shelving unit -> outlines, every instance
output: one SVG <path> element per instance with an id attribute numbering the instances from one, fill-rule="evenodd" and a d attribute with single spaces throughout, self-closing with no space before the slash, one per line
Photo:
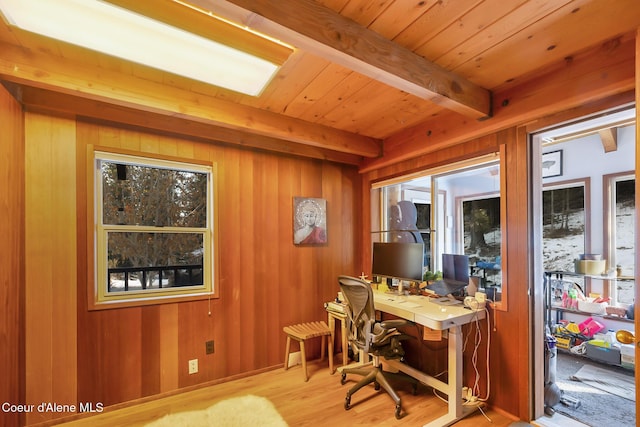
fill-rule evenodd
<path id="1" fill-rule="evenodd" d="M 545 273 L 547 283 L 545 301 L 545 307 L 547 314 L 546 318 L 548 326 L 551 326 L 551 311 L 556 310 L 556 324 L 563 318 L 561 313 L 568 312 L 588 316 L 596 316 L 617 321 L 632 321 L 629 319 L 619 317 L 567 308 L 553 303 L 561 298 L 564 288 L 558 290 L 558 288 L 553 286 L 556 280 L 566 284 L 565 277 L 572 277 L 606 281 L 614 284 L 619 281 L 633 281 L 634 277 L 616 277 L 597 275 L 589 275 L 572 272 L 562 271 L 549 271 Z M 615 300 L 616 296 L 615 292 L 610 291 L 612 286 L 604 287 L 603 297 Z M 586 293 L 584 288 L 579 285 L 574 283 L 574 285 L 578 286 L 583 293 Z"/>
<path id="2" fill-rule="evenodd" d="M 563 320 L 565 313 L 582 316 L 586 319 L 590 317 L 596 317 L 606 321 L 623 322 L 631 324 L 631 329 L 633 329 L 633 320 L 616 316 L 608 315 L 604 313 L 596 313 L 570 308 L 563 307 L 554 303 L 561 299 L 563 293 L 566 289 L 564 284 L 568 282 L 564 280 L 565 276 L 604 280 L 614 283 L 620 280 L 629 280 L 629 278 L 623 277 L 595 276 L 571 272 L 555 271 L 545 272 L 545 303 L 546 323 L 551 330 Z M 600 353 L 607 355 L 610 351 L 607 349 L 595 348 L 588 346 L 586 357 L 592 358 L 598 362 L 611 363 L 608 359 L 602 356 Z M 552 323 L 553 312 L 555 312 L 555 318 Z M 592 355 L 589 355 L 589 350 L 594 350 Z M 620 351 L 617 349 L 611 349 L 611 352 L 616 351 Z M 560 288 L 556 285 L 561 282 Z M 614 365 L 620 366 L 619 361 L 618 363 Z M 578 288 L 580 286 L 574 283 Z"/>

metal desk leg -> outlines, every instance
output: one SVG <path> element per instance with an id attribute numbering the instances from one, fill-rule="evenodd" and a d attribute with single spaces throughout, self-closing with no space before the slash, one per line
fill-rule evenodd
<path id="1" fill-rule="evenodd" d="M 462 396 L 463 368 L 462 337 L 461 326 L 453 326 L 448 331 L 448 383 L 446 387 L 448 389 L 446 392 L 448 396 L 448 413 L 424 425 L 424 427 L 442 427 L 451 425 L 473 412 L 478 408 L 474 406 L 463 407 Z"/>

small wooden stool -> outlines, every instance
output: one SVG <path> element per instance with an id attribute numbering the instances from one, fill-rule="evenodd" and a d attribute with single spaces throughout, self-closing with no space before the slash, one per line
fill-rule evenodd
<path id="1" fill-rule="evenodd" d="M 329 342 L 328 348 L 330 372 L 333 372 L 333 342 L 329 339 L 331 336 L 331 332 L 328 326 L 323 320 L 319 322 L 312 322 L 283 327 L 283 331 L 287 334 L 284 368 L 287 371 L 288 365 L 291 339 L 293 338 L 299 342 L 300 348 L 302 365 L 305 381 L 308 381 L 308 377 L 305 350 L 305 340 L 317 337 L 321 337 L 321 360 L 324 360 L 325 348 L 325 341 Z"/>

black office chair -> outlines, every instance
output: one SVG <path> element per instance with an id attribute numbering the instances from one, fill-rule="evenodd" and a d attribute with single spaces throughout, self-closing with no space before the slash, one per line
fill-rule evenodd
<path id="1" fill-rule="evenodd" d="M 417 389 L 417 380 L 401 372 L 396 373 L 383 371 L 380 361 L 380 356 L 389 359 L 402 359 L 404 355 L 401 341 L 411 337 L 397 330 L 399 327 L 413 325 L 413 323 L 402 319 L 376 322 L 372 288 L 368 282 L 349 276 L 338 276 L 339 285 L 348 307 L 347 311 L 349 328 L 348 334 L 350 343 L 359 354 L 369 354 L 372 358 L 373 364 L 342 369 L 341 384 L 346 384 L 346 374 L 356 374 L 364 377 L 347 392 L 345 403 L 345 410 L 351 409 L 351 397 L 356 391 L 369 384 L 374 383 L 376 391 L 382 386 L 395 402 L 395 415 L 397 419 L 401 419 L 401 400 L 397 393 L 391 386 L 388 379 L 395 378 L 411 382 L 413 386 L 413 394 Z"/>

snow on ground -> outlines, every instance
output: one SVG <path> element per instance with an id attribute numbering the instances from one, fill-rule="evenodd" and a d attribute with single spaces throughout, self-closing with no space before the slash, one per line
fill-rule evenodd
<path id="1" fill-rule="evenodd" d="M 544 237 L 543 242 L 543 256 L 545 269 L 549 271 L 555 270 L 575 272 L 574 260 L 584 251 L 584 235 L 581 233 L 557 238 Z M 634 260 L 635 256 L 634 245 L 634 235 L 635 209 L 631 207 L 620 208 L 620 213 L 616 222 L 616 252 L 617 258 L 615 262 L 622 267 L 621 276 L 634 277 Z M 618 301 L 624 303 L 632 303 L 634 299 L 634 280 L 625 280 L 616 282 L 618 290 Z M 581 215 L 572 215 L 569 221 L 570 229 L 584 229 L 583 222 Z M 608 266 L 615 269 L 615 265 Z"/>
<path id="2" fill-rule="evenodd" d="M 121 290 L 123 292 L 125 287 L 124 280 L 112 279 L 109 285 L 111 290 L 117 291 Z M 140 279 L 129 279 L 128 284 L 129 291 L 135 289 L 142 290 L 142 285 Z M 156 278 L 151 281 L 151 284 L 147 285 L 147 289 L 158 289 L 158 279 Z M 169 279 L 163 279 L 162 283 L 164 288 L 169 285 Z"/>

